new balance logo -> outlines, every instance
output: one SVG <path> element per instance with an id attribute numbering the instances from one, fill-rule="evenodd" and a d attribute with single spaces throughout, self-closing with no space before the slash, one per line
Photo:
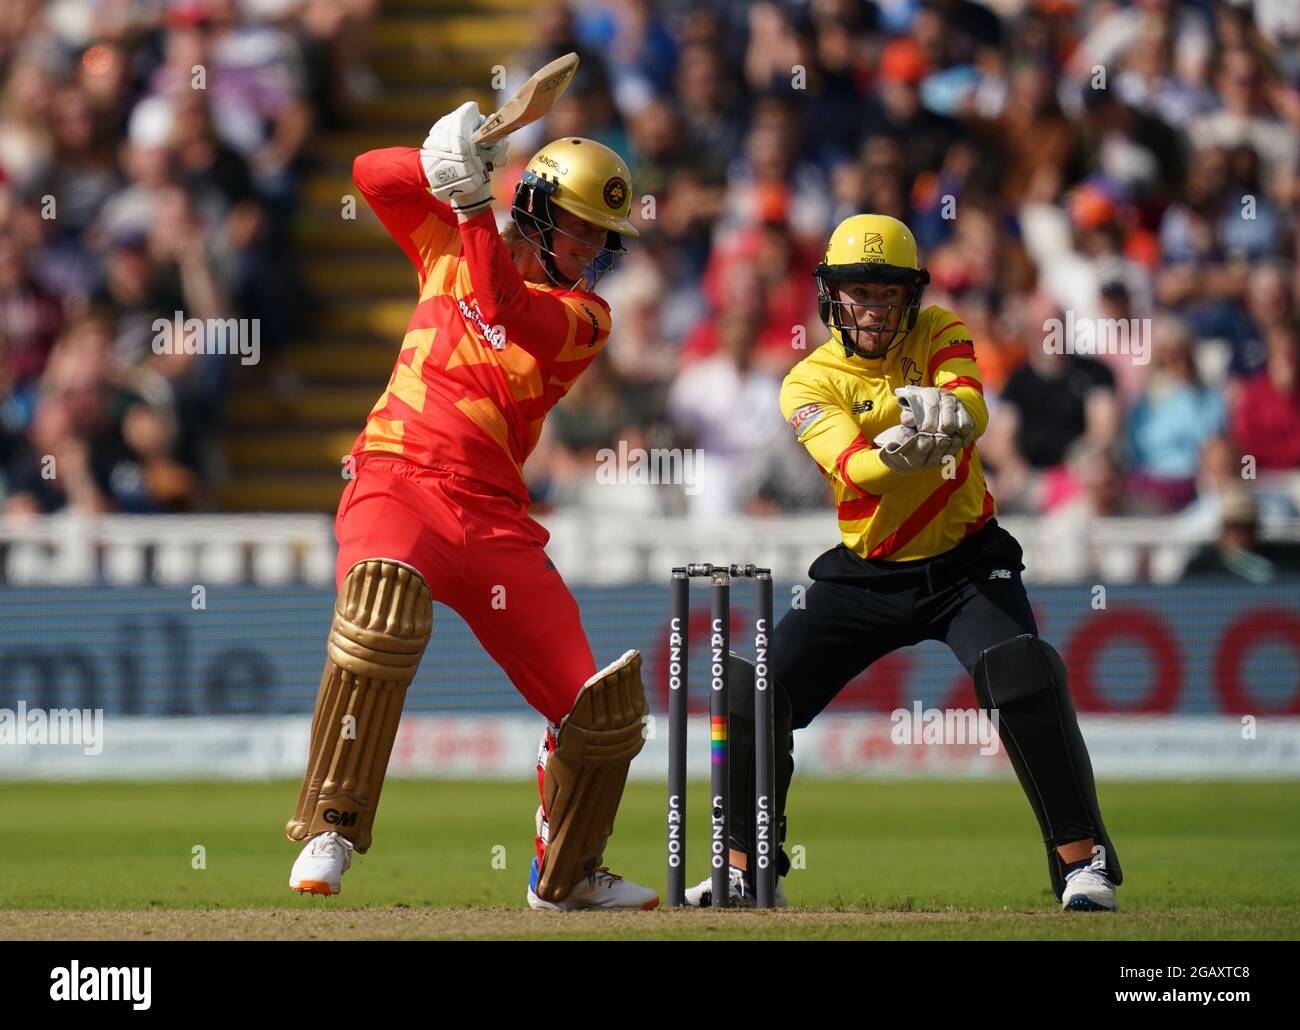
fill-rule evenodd
<path id="1" fill-rule="evenodd" d="M 1012 575 L 1011 571 L 1007 569 L 995 569 L 990 571 L 989 579 L 1010 579 Z"/>
<path id="2" fill-rule="evenodd" d="M 873 410 L 873 400 L 868 399 L 853 403 L 851 410 L 853 414 L 861 414 Z"/>

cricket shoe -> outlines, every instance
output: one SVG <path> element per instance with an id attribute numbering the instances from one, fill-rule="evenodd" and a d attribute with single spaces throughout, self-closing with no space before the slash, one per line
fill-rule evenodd
<path id="1" fill-rule="evenodd" d="M 540 870 L 538 860 L 534 858 L 531 865 L 527 898 L 530 908 L 541 910 L 618 909 L 650 910 L 659 907 L 658 892 L 626 880 L 601 866 L 575 886 L 564 900 L 557 902 L 544 901 L 535 894 Z"/>
<path id="2" fill-rule="evenodd" d="M 1094 863 L 1077 869 L 1067 874 L 1062 899 L 1063 911 L 1118 911 L 1115 886 L 1105 874 L 1103 867 Z"/>
<path id="3" fill-rule="evenodd" d="M 729 866 L 729 894 L 728 905 L 740 907 L 756 907 L 757 902 L 756 893 L 745 872 L 734 866 Z M 695 886 L 685 890 L 686 905 L 698 907 L 710 907 L 712 903 L 712 878 L 707 878 Z M 774 895 L 775 908 L 788 908 L 788 902 L 783 890 L 782 877 L 777 877 Z"/>
<path id="4" fill-rule="evenodd" d="M 288 886 L 300 893 L 308 893 L 326 895 L 337 895 L 340 891 L 341 875 L 351 867 L 353 846 L 350 841 L 334 830 L 318 834 L 311 838 L 293 865 Z"/>

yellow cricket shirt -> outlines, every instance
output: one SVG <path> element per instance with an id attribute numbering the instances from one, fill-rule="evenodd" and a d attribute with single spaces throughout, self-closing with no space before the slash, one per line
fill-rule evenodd
<path id="1" fill-rule="evenodd" d="M 974 418 L 976 439 L 987 428 L 988 414 L 970 332 L 956 314 L 937 306 L 924 307 L 908 337 L 880 360 L 846 357 L 842 344 L 832 339 L 796 365 L 785 378 L 780 395 L 782 412 L 833 488 L 844 544 L 863 558 L 905 561 L 931 557 L 947 551 L 987 523 L 996 511 L 973 441 L 954 463 L 905 475 L 884 466 L 873 440 L 877 434 L 900 423 L 901 409 L 893 392 L 904 385 L 935 386 L 953 391 Z"/>

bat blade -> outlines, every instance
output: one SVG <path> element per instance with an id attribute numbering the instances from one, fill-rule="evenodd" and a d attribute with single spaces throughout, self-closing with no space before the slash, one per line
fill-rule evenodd
<path id="1" fill-rule="evenodd" d="M 472 137 L 472 142 L 480 144 L 489 144 L 546 115 L 571 82 L 580 61 L 576 53 L 569 53 L 551 62 L 537 72 L 493 114 L 489 115 Z"/>

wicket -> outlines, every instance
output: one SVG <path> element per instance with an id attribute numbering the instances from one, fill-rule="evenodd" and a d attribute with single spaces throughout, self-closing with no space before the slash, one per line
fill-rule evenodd
<path id="1" fill-rule="evenodd" d="M 712 907 L 726 907 L 729 897 L 729 732 L 728 698 L 730 603 L 731 578 L 753 578 L 756 585 L 754 709 L 756 773 L 753 871 L 757 908 L 775 907 L 775 870 L 772 829 L 774 762 L 774 735 L 769 673 L 773 601 L 771 570 L 751 565 L 694 563 L 672 569 L 669 635 L 669 759 L 667 827 L 668 907 L 685 905 L 686 847 L 686 760 L 689 648 L 689 590 L 691 578 L 711 579 L 710 663 L 711 809 L 710 859 Z"/>

